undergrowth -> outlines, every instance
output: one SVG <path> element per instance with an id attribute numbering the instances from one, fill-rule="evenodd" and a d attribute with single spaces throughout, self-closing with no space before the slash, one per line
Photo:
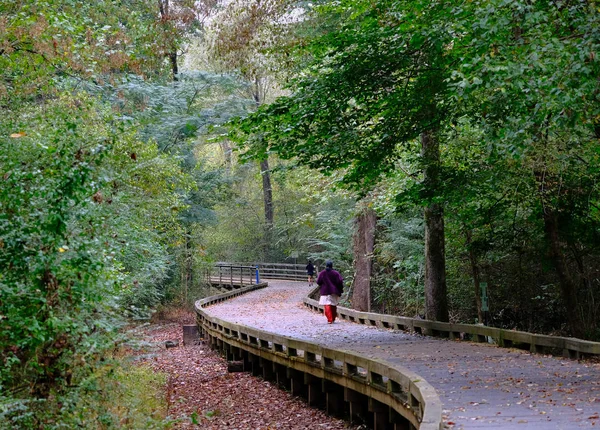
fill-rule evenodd
<path id="1" fill-rule="evenodd" d="M 109 430 L 110 429 L 168 429 L 171 425 L 167 418 L 168 406 L 166 395 L 167 375 L 154 371 L 148 367 L 125 363 L 113 363 L 101 367 L 87 378 L 81 381 L 78 387 L 69 391 L 68 395 L 52 395 L 43 400 L 21 399 L 0 397 L 0 428 L 23 429 L 65 429 L 76 428 Z"/>

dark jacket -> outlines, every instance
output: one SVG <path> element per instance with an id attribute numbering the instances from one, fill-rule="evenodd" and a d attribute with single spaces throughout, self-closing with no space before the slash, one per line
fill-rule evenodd
<path id="1" fill-rule="evenodd" d="M 311 263 L 310 263 L 306 266 L 306 270 L 307 274 L 312 275 L 314 274 L 315 268 L 313 264 Z"/>
<path id="2" fill-rule="evenodd" d="M 343 279 L 339 272 L 330 268 L 319 273 L 317 283 L 320 287 L 320 295 L 330 295 L 332 294 L 341 295 L 343 291 Z"/>

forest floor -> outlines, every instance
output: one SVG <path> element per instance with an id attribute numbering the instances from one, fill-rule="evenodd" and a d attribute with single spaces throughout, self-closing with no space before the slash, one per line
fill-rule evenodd
<path id="1" fill-rule="evenodd" d="M 168 375 L 166 394 L 168 405 L 168 419 L 174 423 L 171 428 L 180 429 L 198 428 L 207 429 L 246 429 L 250 430 L 293 429 L 360 429 L 341 420 L 328 416 L 323 411 L 311 408 L 300 398 L 293 396 L 270 382 L 254 377 L 247 373 L 228 373 L 226 361 L 204 344 L 183 346 L 182 339 L 182 324 L 194 324 L 194 314 L 190 312 L 176 311 L 163 315 L 160 320 L 141 327 L 137 330 L 140 339 L 146 346 L 142 352 L 138 352 L 136 362 L 140 365 L 150 366 L 154 370 Z M 165 349 L 166 340 L 178 341 L 179 347 Z"/>

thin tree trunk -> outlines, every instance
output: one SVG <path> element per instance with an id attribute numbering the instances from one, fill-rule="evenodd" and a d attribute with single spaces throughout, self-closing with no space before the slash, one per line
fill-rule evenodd
<path id="1" fill-rule="evenodd" d="M 260 166 L 262 179 L 265 222 L 265 243 L 264 245 L 265 257 L 268 257 L 270 253 L 272 235 L 272 231 L 274 223 L 274 211 L 272 187 L 271 183 L 268 157 L 260 162 Z M 260 81 L 256 76 L 253 96 L 257 109 L 263 102 Z"/>
<path id="2" fill-rule="evenodd" d="M 189 297 L 189 290 L 193 285 L 193 256 L 191 236 L 191 230 L 188 228 L 186 228 L 185 235 L 185 276 L 186 280 L 185 285 L 185 305 L 187 305 Z"/>
<path id="3" fill-rule="evenodd" d="M 357 217 L 355 221 L 355 229 L 353 245 L 354 251 L 355 275 L 353 285 L 352 302 L 353 308 L 359 311 L 364 311 L 369 312 L 371 308 L 371 286 L 370 282 L 371 278 L 373 253 L 375 241 L 375 236 L 377 217 L 375 211 L 370 208 L 365 208 Z"/>
<path id="4" fill-rule="evenodd" d="M 583 329 L 579 315 L 579 309 L 577 295 L 577 285 L 570 272 L 563 249 L 561 242 L 558 221 L 558 216 L 554 210 L 547 207 L 543 209 L 543 215 L 545 232 L 545 236 L 550 248 L 550 256 L 557 274 L 559 280 L 562 297 L 566 307 L 567 321 L 572 335 L 576 337 L 582 337 L 583 333 Z"/>
<path id="5" fill-rule="evenodd" d="M 260 162 L 261 173 L 262 177 L 263 190 L 264 198 L 264 202 L 265 222 L 268 229 L 272 229 L 274 221 L 273 201 L 272 190 L 269 167 L 268 158 Z"/>
<path id="6" fill-rule="evenodd" d="M 224 140 L 220 143 L 224 156 L 224 160 L 228 169 L 231 169 L 232 165 L 232 153 L 231 155 L 232 149 L 228 140 Z"/>
<path id="7" fill-rule="evenodd" d="M 472 235 L 470 230 L 466 229 L 465 231 L 466 237 L 466 244 L 468 248 L 469 257 L 474 285 L 475 299 L 478 317 L 478 322 L 483 324 L 484 318 L 482 308 L 481 292 L 480 283 L 480 271 L 476 255 L 472 247 Z"/>
<path id="8" fill-rule="evenodd" d="M 553 183 L 555 179 L 549 180 L 546 175 L 546 171 L 539 169 L 534 172 L 538 185 L 542 209 L 542 216 L 544 224 L 544 228 L 545 238 L 548 244 L 550 257 L 559 280 L 561 294 L 566 308 L 567 322 L 572 335 L 580 338 L 583 333 L 583 328 L 579 312 L 579 306 L 577 294 L 577 284 L 570 272 L 564 250 L 559 227 L 557 204 L 552 201 Z"/>
<path id="9" fill-rule="evenodd" d="M 171 64 L 172 75 L 173 81 L 179 81 L 178 72 L 178 65 L 177 63 L 178 59 L 178 55 L 176 51 L 173 51 L 168 54 L 169 60 Z"/>
<path id="10" fill-rule="evenodd" d="M 177 52 L 175 47 L 172 47 L 170 51 L 166 55 L 171 63 L 172 77 L 174 81 L 178 81 L 178 57 Z M 169 0 L 158 0 L 159 10 L 162 22 L 166 25 L 169 21 L 170 17 L 170 7 Z"/>
<path id="11" fill-rule="evenodd" d="M 260 161 L 263 190 L 264 213 L 265 219 L 264 255 L 267 261 L 269 261 L 270 254 L 274 220 L 274 213 L 272 189 L 270 175 L 268 159 Z"/>
<path id="12" fill-rule="evenodd" d="M 425 309 L 426 319 L 446 322 L 449 321 L 445 267 L 445 244 L 444 213 L 442 205 L 431 201 L 424 211 L 425 225 Z M 439 142 L 433 131 L 428 131 L 421 134 L 422 154 L 425 165 L 424 170 L 424 184 L 430 195 L 439 187 L 439 161 L 440 157 Z"/>

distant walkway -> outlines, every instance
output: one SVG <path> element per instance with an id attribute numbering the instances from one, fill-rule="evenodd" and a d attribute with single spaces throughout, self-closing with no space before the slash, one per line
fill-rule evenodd
<path id="1" fill-rule="evenodd" d="M 443 403 L 445 424 L 452 429 L 563 429 L 600 428 L 600 363 L 591 364 L 496 347 L 492 345 L 453 341 L 409 334 L 389 329 L 381 329 L 338 320 L 332 325 L 328 325 L 323 315 L 309 311 L 301 301 L 310 292 L 306 283 L 287 281 L 269 281 L 269 287 L 204 309 L 211 314 L 229 321 L 335 348 L 348 350 L 402 365 L 420 375 L 436 389 Z"/>

